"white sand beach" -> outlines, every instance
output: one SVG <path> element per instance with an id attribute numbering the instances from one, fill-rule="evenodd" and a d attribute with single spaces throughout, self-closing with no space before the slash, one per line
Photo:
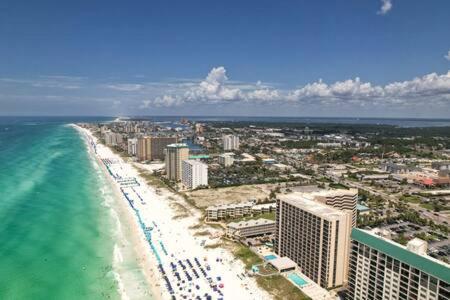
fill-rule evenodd
<path id="1" fill-rule="evenodd" d="M 156 299 L 271 299 L 270 295 L 258 286 L 255 279 L 246 275 L 243 263 L 235 258 L 229 250 L 219 247 L 206 247 L 219 243 L 219 238 L 211 239 L 209 235 L 195 235 L 195 229 L 191 228 L 197 224 L 202 215 L 200 211 L 192 207 L 181 197 L 165 189 L 157 189 L 148 185 L 144 179 L 140 177 L 137 169 L 130 163 L 125 162 L 119 155 L 115 154 L 107 147 L 97 142 L 95 137 L 86 129 L 77 127 L 87 140 L 92 154 L 104 164 L 106 171 L 114 183 L 118 196 L 122 199 L 128 213 L 127 218 L 131 218 L 134 225 L 133 232 L 136 236 L 136 250 L 140 255 L 141 265 Z M 184 211 L 181 217 L 180 213 L 180 207 Z"/>

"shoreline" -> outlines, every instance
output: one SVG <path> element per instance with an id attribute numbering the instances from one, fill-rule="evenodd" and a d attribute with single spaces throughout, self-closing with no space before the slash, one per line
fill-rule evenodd
<path id="1" fill-rule="evenodd" d="M 139 267 L 151 292 L 150 299 L 158 300 L 165 299 L 162 297 L 163 293 L 158 283 L 159 279 L 154 275 L 158 270 L 154 267 L 156 262 L 150 255 L 145 242 L 145 237 L 136 225 L 135 217 L 131 214 L 127 205 L 123 200 L 123 196 L 118 187 L 117 184 L 110 175 L 106 167 L 101 159 L 93 150 L 91 145 L 89 144 L 90 139 L 96 143 L 96 139 L 89 131 L 74 124 L 70 125 L 76 129 L 86 143 L 87 150 L 90 157 L 94 159 L 101 171 L 110 188 L 114 198 L 114 203 L 117 204 L 118 211 L 112 210 L 115 212 L 119 227 L 126 227 L 127 231 L 132 233 L 128 236 L 132 245 L 136 260 Z M 118 292 L 122 299 L 134 299 L 134 297 L 129 297 L 123 282 L 115 276 L 115 278 L 118 284 Z M 115 242 L 114 250 L 112 254 L 113 264 L 114 266 L 116 263 L 116 259 L 122 260 L 121 254 L 118 254 L 119 245 Z M 137 291 L 129 291 L 131 294 Z M 120 273 L 116 275 L 120 277 Z"/>
<path id="2" fill-rule="evenodd" d="M 200 234 L 206 230 L 214 233 L 215 229 L 205 225 L 195 228 L 202 214 L 198 209 L 190 207 L 182 197 L 167 190 L 151 186 L 139 174 L 138 167 L 132 163 L 126 162 L 117 154 L 113 153 L 109 147 L 96 143 L 96 139 L 88 129 L 73 125 L 78 130 L 93 144 L 89 145 L 91 153 L 99 163 L 103 165 L 102 169 L 114 186 L 114 192 L 121 200 L 127 211 L 126 217 L 127 221 L 131 220 L 133 234 L 139 237 L 139 246 L 133 245 L 138 251 L 147 281 L 152 288 L 153 296 L 157 299 L 184 298 L 193 298 L 197 295 L 210 295 L 214 298 L 233 297 L 248 299 L 272 299 L 271 295 L 261 288 L 253 277 L 249 277 L 246 273 L 244 264 L 232 254 L 230 250 L 220 246 L 210 246 L 222 244 L 220 237 L 213 237 Z M 181 215 L 180 208 L 184 211 Z"/>

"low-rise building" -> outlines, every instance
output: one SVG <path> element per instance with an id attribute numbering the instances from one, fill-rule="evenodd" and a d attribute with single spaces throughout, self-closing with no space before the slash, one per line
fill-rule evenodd
<path id="1" fill-rule="evenodd" d="M 256 220 L 252 220 L 237 222 L 232 222 L 227 225 L 227 235 L 238 238 L 245 238 L 263 235 L 273 234 L 275 230 L 275 221 L 266 219 L 258 219 Z"/>
<path id="2" fill-rule="evenodd" d="M 210 220 L 217 220 L 227 218 L 241 217 L 245 216 L 250 215 L 253 204 L 252 202 L 244 202 L 246 203 L 231 204 L 216 206 L 211 206 L 206 209 L 207 219 Z"/>
<path id="3" fill-rule="evenodd" d="M 218 159 L 219 163 L 225 166 L 226 167 L 233 165 L 234 161 L 234 153 L 224 153 L 220 155 L 219 155 Z"/>
<path id="4" fill-rule="evenodd" d="M 272 203 L 267 203 L 254 205 L 252 208 L 252 214 L 262 214 L 274 212 L 276 211 L 276 202 Z"/>

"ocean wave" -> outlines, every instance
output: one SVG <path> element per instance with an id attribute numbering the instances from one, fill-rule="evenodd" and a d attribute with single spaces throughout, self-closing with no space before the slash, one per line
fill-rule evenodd
<path id="1" fill-rule="evenodd" d="M 122 300 L 130 300 L 130 298 L 125 291 L 124 283 L 123 282 L 121 277 L 119 273 L 115 271 L 110 271 L 109 274 L 111 274 L 115 280 L 117 284 L 117 289 L 120 296 Z"/>

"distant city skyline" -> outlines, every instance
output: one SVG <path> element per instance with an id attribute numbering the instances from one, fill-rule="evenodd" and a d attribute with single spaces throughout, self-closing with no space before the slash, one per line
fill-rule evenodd
<path id="1" fill-rule="evenodd" d="M 446 118 L 450 109 L 450 65 L 449 18 L 450 2 L 442 0 L 427 2 L 419 1 L 383 0 L 351 1 L 331 3 L 326 1 L 296 1 L 281 3 L 269 1 L 255 1 L 215 3 L 208 1 L 185 2 L 137 1 L 132 4 L 118 1 L 74 2 L 41 1 L 37 3 L 10 1 L 0 9 L 0 36 L 3 42 L 0 47 L 0 115 L 168 115 L 378 117 Z"/>

